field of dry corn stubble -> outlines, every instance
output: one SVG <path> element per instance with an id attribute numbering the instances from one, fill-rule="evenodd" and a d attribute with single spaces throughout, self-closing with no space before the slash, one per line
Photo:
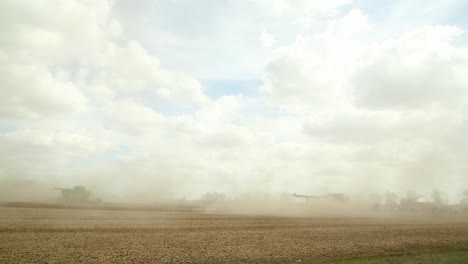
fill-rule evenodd
<path id="1" fill-rule="evenodd" d="M 200 213 L 180 213 L 129 211 L 112 211 L 24 208 L 0 208 L 0 263 L 294 263 L 328 259 L 449 249 L 468 246 L 468 221 L 458 218 L 398 218 L 300 218 L 204 214 Z"/>

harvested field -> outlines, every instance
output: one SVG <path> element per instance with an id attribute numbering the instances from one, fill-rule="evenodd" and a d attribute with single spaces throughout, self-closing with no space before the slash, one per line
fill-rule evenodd
<path id="1" fill-rule="evenodd" d="M 183 212 L 123 211 L 24 208 L 0 208 L 0 263 L 284 263 L 309 262 L 352 257 L 419 252 L 448 249 L 468 246 L 468 221 L 460 218 L 432 218 L 428 219 L 390 218 L 297 218 L 208 214 Z"/>

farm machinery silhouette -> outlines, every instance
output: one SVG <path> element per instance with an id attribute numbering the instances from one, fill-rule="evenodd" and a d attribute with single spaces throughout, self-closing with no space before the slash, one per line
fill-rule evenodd
<path id="1" fill-rule="evenodd" d="M 396 194 L 392 192 L 388 192 L 383 195 L 375 195 L 370 199 L 371 209 L 375 211 L 386 212 L 419 213 L 445 214 L 468 213 L 468 190 L 463 193 L 465 197 L 461 200 L 459 204 L 449 204 L 447 199 L 439 190 L 434 190 L 431 197 L 427 197 L 422 195 L 417 195 L 413 193 L 408 193 L 407 196 L 401 198 Z M 337 204 L 349 204 L 349 206 L 353 206 L 353 202 L 345 193 L 330 193 L 322 195 L 307 195 L 293 193 L 292 197 L 303 199 L 305 200 L 307 204 L 312 203 L 312 201 L 323 202 L 327 202 Z"/>
<path id="2" fill-rule="evenodd" d="M 92 193 L 83 186 L 74 186 L 74 188 L 54 188 L 57 190 L 61 191 L 61 201 L 65 203 L 80 204 L 97 204 L 101 203 L 101 199 L 97 199 L 91 200 L 90 198 Z"/>

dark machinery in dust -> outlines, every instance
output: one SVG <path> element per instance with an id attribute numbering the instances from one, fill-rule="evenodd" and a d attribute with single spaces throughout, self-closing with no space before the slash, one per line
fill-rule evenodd
<path id="1" fill-rule="evenodd" d="M 302 195 L 294 193 L 292 196 L 298 198 L 305 198 L 306 200 L 311 199 L 319 199 L 333 201 L 341 202 L 345 202 L 349 199 L 346 194 L 342 193 L 330 193 L 322 195 L 317 196 L 307 195 Z"/>
<path id="2" fill-rule="evenodd" d="M 99 200 L 92 200 L 90 199 L 91 195 L 91 191 L 87 190 L 84 186 L 74 186 L 74 188 L 56 188 L 56 190 L 60 190 L 61 192 L 61 198 L 63 202 L 68 203 L 80 203 L 85 204 L 94 203 L 98 203 L 101 201 Z"/>

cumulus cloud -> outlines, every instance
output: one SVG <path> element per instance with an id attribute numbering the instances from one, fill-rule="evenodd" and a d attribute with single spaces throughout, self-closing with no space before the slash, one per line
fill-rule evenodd
<path id="1" fill-rule="evenodd" d="M 119 27 L 117 22 L 109 17 L 111 7 L 110 1 L 102 0 L 89 2 L 72 0 L 67 2 L 59 1 L 37 1 L 33 2 L 21 0 L 19 1 L 2 1 L 0 7 L 4 14 L 1 21 L 2 25 L 2 30 L 0 34 L 1 44 L 1 49 L 10 56 L 25 62 L 40 62 L 50 64 L 67 62 L 71 60 L 90 59 L 98 54 L 106 45 L 107 39 L 116 32 L 115 28 Z"/>
<path id="2" fill-rule="evenodd" d="M 417 108 L 431 104 L 451 104 L 464 99 L 468 90 L 467 81 L 468 65 L 467 48 L 459 48 L 453 45 L 452 41 L 463 32 L 458 28 L 446 26 L 428 26 L 411 31 L 396 39 L 388 40 L 371 50 L 363 59 L 363 66 L 358 69 L 353 77 L 352 84 L 355 90 L 355 96 L 357 104 L 365 107 L 374 108 Z"/>
<path id="3" fill-rule="evenodd" d="M 273 35 L 268 33 L 269 32 L 263 31 L 260 36 L 259 39 L 263 47 L 268 48 L 269 48 L 273 45 L 275 38 Z"/>
<path id="4" fill-rule="evenodd" d="M 139 91 L 146 90 L 155 94 L 164 99 L 176 102 L 202 104 L 210 100 L 204 93 L 203 87 L 199 81 L 184 74 L 170 71 L 165 69 L 161 66 L 158 58 L 150 55 L 137 41 L 130 41 L 126 47 L 120 47 L 112 45 L 103 59 L 100 73 L 101 77 L 100 82 L 103 78 L 110 80 L 110 85 L 116 89 L 120 89 L 126 91 Z"/>
<path id="5" fill-rule="evenodd" d="M 185 104 L 200 104 L 208 100 L 199 81 L 185 74 L 171 71 L 161 66 L 157 57 L 148 53 L 137 41 L 124 38 L 119 23 L 111 15 L 111 2 L 104 0 L 91 2 L 81 1 L 55 1 L 51 2 L 7 1 L 2 2 L 0 7 L 7 16 L 2 16 L 2 30 L 0 34 L 0 57 L 3 75 L 1 80 L 2 90 L 2 114 L 9 116 L 35 116 L 86 110 L 87 99 L 84 93 L 108 99 L 123 91 L 151 91 L 154 95 L 164 99 Z"/>
<path id="6" fill-rule="evenodd" d="M 113 200 L 131 196 L 136 202 L 186 194 L 193 197 L 208 191 L 238 193 L 243 191 L 314 192 L 368 190 L 370 183 L 378 192 L 393 188 L 403 192 L 410 188 L 429 190 L 436 185 L 456 190 L 457 181 L 466 180 L 468 140 L 467 97 L 468 55 L 461 26 L 424 26 L 387 34 L 373 15 L 354 7 L 352 1 L 234 1 L 193 3 L 185 2 L 145 1 L 129 8 L 123 1 L 2 1 L 0 21 L 0 178 L 44 180 L 60 185 L 87 184 Z M 209 80 L 227 80 L 232 86 L 205 88 Z M 247 79 L 260 84 L 245 91 L 236 87 Z M 220 96 L 210 97 L 210 89 L 219 89 Z M 182 16 L 180 9 L 195 10 Z"/>
<path id="7" fill-rule="evenodd" d="M 2 86 L 1 97 L 0 116 L 17 118 L 18 117 L 27 117 L 32 118 L 44 115 L 54 116 L 66 113 L 80 112 L 85 110 L 87 106 L 87 99 L 73 82 L 66 80 L 61 80 L 42 67 L 37 65 L 29 65 L 13 63 L 7 60 L 0 60 L 0 70 L 3 74 L 0 77 L 0 83 Z"/>
<path id="8" fill-rule="evenodd" d="M 312 15 L 317 13 L 325 15 L 332 15 L 336 14 L 338 8 L 344 5 L 352 3 L 352 0 L 341 0 L 319 1 L 314 1 L 300 0 L 296 1 L 286 0 L 276 0 L 267 2 L 272 6 L 274 11 L 279 15 L 283 15 L 287 14 L 298 15 L 298 14 L 305 15 Z"/>
<path id="9" fill-rule="evenodd" d="M 120 100 L 112 102 L 104 107 L 104 124 L 110 127 L 108 128 L 130 134 L 139 135 L 147 133 L 158 133 L 158 129 L 164 126 L 165 120 L 164 116 L 148 107 L 132 101 L 126 100 Z"/>
<path id="10" fill-rule="evenodd" d="M 214 129 L 204 134 L 200 137 L 199 141 L 202 146 L 220 148 L 233 148 L 242 147 L 249 144 L 250 141 L 252 141 L 251 137 L 248 131 L 244 128 L 232 125 L 228 125 L 221 128 Z"/>
<path id="11" fill-rule="evenodd" d="M 297 104 L 304 103 L 314 104 L 331 102 L 339 94 L 344 87 L 358 57 L 364 50 L 362 43 L 355 36 L 370 29 L 366 16 L 357 10 L 352 10 L 346 16 L 330 21 L 327 31 L 310 36 L 299 36 L 292 45 L 277 49 L 265 68 L 264 83 L 261 88 L 261 92 L 276 102 Z"/>
<path id="12" fill-rule="evenodd" d="M 12 177 L 47 180 L 58 179 L 57 183 L 74 184 L 91 182 L 96 169 L 111 171 L 109 159 L 133 156 L 131 150 L 135 148 L 142 152 L 135 156 L 146 156 L 148 151 L 142 147 L 152 141 L 156 147 L 175 142 L 158 145 L 161 141 L 159 137 L 167 136 L 166 132 L 185 120 L 178 117 L 166 122 L 166 117 L 147 105 L 158 103 L 181 105 L 198 105 L 210 102 L 200 82 L 195 78 L 187 74 L 170 70 L 163 66 L 157 56 L 151 53 L 136 40 L 129 38 L 123 30 L 120 23 L 112 14 L 113 2 L 104 0 L 90 2 L 76 0 L 64 2 L 60 1 L 3 1 L 0 5 L 2 11 L 0 37 L 0 57 L 2 74 L 0 78 L 0 110 L 1 124 L 0 137 L 2 142 L 1 177 Z M 138 137 L 146 138 L 141 142 L 135 142 Z"/>
<path id="13" fill-rule="evenodd" d="M 97 139 L 93 134 L 87 133 L 79 133 L 63 130 L 54 131 L 50 129 L 29 128 L 14 132 L 0 133 L 0 143 L 2 146 L 0 153 L 2 157 L 0 160 L 0 179 L 21 180 L 23 179 L 53 183 L 67 182 L 71 180 L 80 182 L 84 175 L 80 175 L 81 168 L 83 161 L 90 157 L 98 156 L 108 148 L 110 144 L 107 139 Z"/>
<path id="14" fill-rule="evenodd" d="M 364 37 L 373 27 L 360 10 L 352 10 L 347 15 L 330 20 L 324 32 L 296 39 L 294 44 L 277 49 L 265 67 L 264 84 L 260 88 L 266 98 L 299 118 L 303 118 L 303 131 L 309 138 L 308 143 L 326 159 L 315 164 L 315 168 L 300 167 L 334 182 L 347 182 L 357 188 L 362 183 L 376 177 L 389 186 L 430 188 L 430 186 L 453 186 L 447 179 L 462 177 L 460 172 L 465 170 L 457 158 L 466 155 L 462 148 L 456 147 L 450 142 L 463 134 L 464 114 L 467 101 L 466 72 L 466 48 L 455 41 L 464 31 L 454 26 L 423 26 L 389 39 L 373 41 Z"/>

